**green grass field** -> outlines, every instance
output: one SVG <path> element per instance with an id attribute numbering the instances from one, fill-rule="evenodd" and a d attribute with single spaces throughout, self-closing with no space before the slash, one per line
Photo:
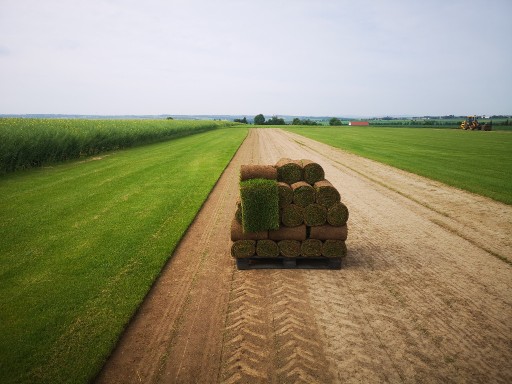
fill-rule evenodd
<path id="1" fill-rule="evenodd" d="M 288 130 L 365 157 L 379 161 L 444 183 L 498 200 L 507 204 L 512 204 L 512 178 L 509 173 L 512 168 L 512 133 L 505 131 L 493 131 L 489 132 L 442 129 L 351 127 L 287 127 Z"/>
<path id="2" fill-rule="evenodd" d="M 246 135 L 247 128 L 223 128 L 165 142 L 111 153 L 79 162 L 69 162 L 51 167 L 10 174 L 0 177 L 0 312 L 0 383 L 40 383 L 87 382 L 93 378 L 114 346 L 121 332 L 140 303 L 217 180 Z"/>
<path id="3" fill-rule="evenodd" d="M 96 155 L 104 152 L 172 139 L 227 126 L 234 123 L 214 121 L 148 120 L 99 120 L 77 119 L 43 119 L 21 118 L 0 118 L 0 174 L 54 163 Z"/>

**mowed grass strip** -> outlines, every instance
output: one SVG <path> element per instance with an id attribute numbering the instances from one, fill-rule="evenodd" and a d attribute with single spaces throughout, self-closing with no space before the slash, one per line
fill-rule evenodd
<path id="1" fill-rule="evenodd" d="M 121 332 L 140 303 L 222 172 L 247 134 L 247 128 L 224 128 L 166 142 L 107 154 L 96 160 L 62 164 L 55 167 L 8 175 L 0 178 L 0 296 L 1 300 L 0 323 L 0 382 L 83 383 L 93 379 L 114 346 Z"/>
<path id="2" fill-rule="evenodd" d="M 285 129 L 347 151 L 414 173 L 437 180 L 449 185 L 488 197 L 512 205 L 512 179 L 509 174 L 512 167 L 512 132 L 504 131 L 467 131 L 456 129 L 434 129 L 351 127 L 314 127 L 310 128 L 290 127 Z"/>

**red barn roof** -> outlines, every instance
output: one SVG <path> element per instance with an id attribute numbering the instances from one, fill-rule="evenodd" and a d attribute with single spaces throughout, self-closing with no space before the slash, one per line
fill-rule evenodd
<path id="1" fill-rule="evenodd" d="M 348 123 L 350 124 L 348 125 L 357 126 L 369 126 L 369 122 L 365 121 L 352 121 Z"/>

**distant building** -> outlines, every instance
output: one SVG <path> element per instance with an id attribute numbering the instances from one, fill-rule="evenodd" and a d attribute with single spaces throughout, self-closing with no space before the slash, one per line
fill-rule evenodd
<path id="1" fill-rule="evenodd" d="M 355 126 L 369 126 L 369 122 L 365 121 L 352 121 L 348 123 L 350 124 L 348 125 Z"/>

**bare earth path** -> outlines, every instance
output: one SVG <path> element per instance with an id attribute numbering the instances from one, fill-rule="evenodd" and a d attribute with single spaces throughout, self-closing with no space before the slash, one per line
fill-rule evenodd
<path id="1" fill-rule="evenodd" d="M 340 151 L 299 136 L 274 129 L 253 129 L 222 177 L 126 332 L 98 378 L 98 383 L 315 383 L 427 382 L 460 383 L 512 383 L 512 266 L 503 260 L 512 261 L 512 207 Z M 350 211 L 348 247 L 349 251 L 342 270 L 267 270 L 237 271 L 229 254 L 229 224 L 234 214 L 240 164 L 274 164 L 280 157 L 307 158 L 320 163 L 326 171 L 326 177 L 340 192 Z"/>

